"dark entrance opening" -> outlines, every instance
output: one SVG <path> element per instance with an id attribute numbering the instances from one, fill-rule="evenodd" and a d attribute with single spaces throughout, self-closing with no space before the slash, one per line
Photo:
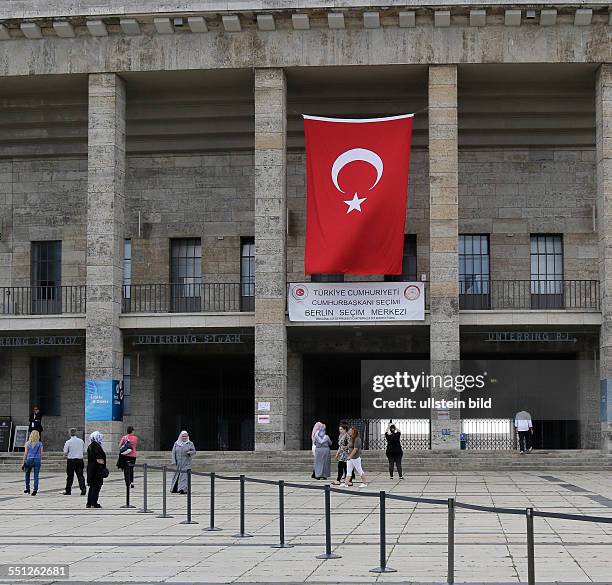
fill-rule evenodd
<path id="1" fill-rule="evenodd" d="M 161 399 L 161 449 L 170 449 L 182 429 L 187 430 L 197 450 L 254 450 L 254 367 L 253 356 L 232 355 L 228 356 L 212 355 L 208 356 L 187 357 L 163 356 L 161 363 L 162 378 Z"/>

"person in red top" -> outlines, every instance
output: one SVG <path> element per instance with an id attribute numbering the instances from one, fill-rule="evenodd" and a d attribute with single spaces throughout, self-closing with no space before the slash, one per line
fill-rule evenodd
<path id="1" fill-rule="evenodd" d="M 119 445 L 119 450 L 120 452 L 117 467 L 123 469 L 126 486 L 134 487 L 134 466 L 136 462 L 138 438 L 134 433 L 134 426 L 128 426 L 126 435 L 121 438 Z M 129 442 L 129 448 L 122 452 L 122 448 Z"/>

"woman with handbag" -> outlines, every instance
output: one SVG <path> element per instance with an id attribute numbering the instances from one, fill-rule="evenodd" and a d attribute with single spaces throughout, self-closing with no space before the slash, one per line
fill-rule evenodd
<path id="1" fill-rule="evenodd" d="M 119 455 L 117 463 L 117 467 L 123 470 L 126 487 L 134 488 L 134 467 L 136 462 L 138 438 L 134 433 L 134 427 L 130 425 L 127 428 L 127 433 L 121 439 L 119 445 Z"/>
<path id="2" fill-rule="evenodd" d="M 25 488 L 24 493 L 30 493 L 30 479 L 31 471 L 34 470 L 34 485 L 31 494 L 33 496 L 37 495 L 39 484 L 39 474 L 41 463 L 43 448 L 40 438 L 39 432 L 37 430 L 33 430 L 30 434 L 29 438 L 24 450 L 24 454 L 22 462 L 22 470 L 25 471 Z"/>
<path id="3" fill-rule="evenodd" d="M 87 451 L 88 458 L 87 467 L 87 481 L 89 488 L 86 508 L 102 508 L 98 500 L 103 481 L 109 474 L 106 464 L 106 455 L 102 446 L 103 440 L 103 436 L 99 431 L 94 431 L 90 436 L 91 441 Z"/>

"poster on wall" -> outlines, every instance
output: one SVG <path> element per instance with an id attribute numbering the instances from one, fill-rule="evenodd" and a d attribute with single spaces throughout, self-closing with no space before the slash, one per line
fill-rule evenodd
<path id="1" fill-rule="evenodd" d="M 12 422 L 11 417 L 0 417 L 0 451 L 7 452 L 10 450 L 10 441 L 12 429 Z"/>
<path id="2" fill-rule="evenodd" d="M 85 421 L 122 421 L 123 417 L 123 382 L 118 380 L 106 379 L 104 380 L 86 380 L 85 385 Z"/>
<path id="3" fill-rule="evenodd" d="M 289 286 L 288 299 L 289 319 L 293 321 L 399 321 L 425 320 L 425 297 L 424 284 L 420 282 L 363 282 L 341 283 L 314 283 L 293 283 Z"/>

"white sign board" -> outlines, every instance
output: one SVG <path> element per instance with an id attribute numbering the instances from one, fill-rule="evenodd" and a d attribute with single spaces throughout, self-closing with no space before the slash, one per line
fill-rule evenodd
<path id="1" fill-rule="evenodd" d="M 288 297 L 289 321 L 401 321 L 424 320 L 425 298 L 424 284 L 420 282 L 354 282 L 352 283 L 292 283 L 289 288 Z"/>
<path id="2" fill-rule="evenodd" d="M 258 402 L 258 411 L 265 412 L 269 412 L 271 408 L 271 406 L 270 402 Z"/>
<path id="3" fill-rule="evenodd" d="M 260 424 L 270 424 L 270 415 L 257 415 L 257 423 Z"/>
<path id="4" fill-rule="evenodd" d="M 29 426 L 25 425 L 15 425 L 15 431 L 13 441 L 13 452 L 17 449 L 20 450 L 24 448 L 26 443 L 29 436 Z"/>

